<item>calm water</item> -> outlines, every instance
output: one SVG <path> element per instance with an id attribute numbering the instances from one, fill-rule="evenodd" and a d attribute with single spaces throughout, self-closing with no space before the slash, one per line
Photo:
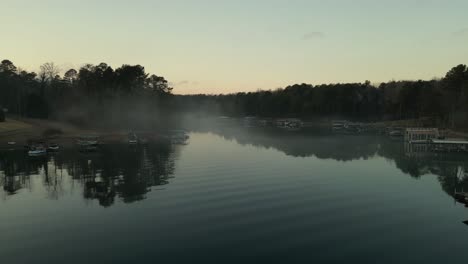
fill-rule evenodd
<path id="1" fill-rule="evenodd" d="M 67 149 L 44 159 L 27 158 L 23 151 L 0 151 L 0 234 L 0 255 L 2 263 L 285 263 L 442 263 L 467 260 L 468 227 L 461 222 L 468 220 L 468 209 L 454 201 L 452 195 L 455 188 L 467 183 L 464 172 L 468 165 L 466 156 L 432 156 L 407 148 L 401 143 L 382 138 L 366 136 L 348 136 L 306 135 L 250 131 L 239 132 L 219 131 L 215 133 L 191 133 L 189 145 L 154 144 L 143 148 L 130 148 L 125 145 L 107 145 L 97 154 L 81 154 L 74 149 Z"/>

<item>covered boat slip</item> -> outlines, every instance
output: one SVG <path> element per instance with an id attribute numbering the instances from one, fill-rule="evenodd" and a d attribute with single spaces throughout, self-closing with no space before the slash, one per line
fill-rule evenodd
<path id="1" fill-rule="evenodd" d="M 436 128 L 407 128 L 405 131 L 404 138 L 406 142 L 415 143 L 426 143 L 431 140 L 440 137 L 439 130 Z"/>
<path id="2" fill-rule="evenodd" d="M 405 149 L 409 146 L 412 151 L 410 152 L 422 152 L 426 151 L 439 152 L 468 152 L 468 140 L 464 139 L 454 138 L 446 138 L 440 135 L 438 128 L 407 128 L 404 135 L 405 141 L 408 146 Z"/>
<path id="3" fill-rule="evenodd" d="M 468 141 L 463 139 L 432 139 L 430 142 L 432 150 L 436 151 L 449 152 L 468 152 Z"/>

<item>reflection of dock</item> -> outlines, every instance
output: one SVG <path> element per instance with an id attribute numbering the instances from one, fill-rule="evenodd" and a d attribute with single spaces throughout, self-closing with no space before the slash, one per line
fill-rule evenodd
<path id="1" fill-rule="evenodd" d="M 424 143 L 415 143 L 405 142 L 404 145 L 405 155 L 409 157 L 421 157 L 432 156 L 436 154 L 442 155 L 452 153 L 468 153 L 468 141 L 464 140 L 442 140 L 434 139 Z"/>
<path id="2" fill-rule="evenodd" d="M 417 158 L 422 157 L 426 157 L 431 156 L 430 145 L 428 144 L 412 144 L 408 142 L 406 142 L 405 141 L 404 146 L 405 155 L 409 157 L 413 157 Z"/>
<path id="3" fill-rule="evenodd" d="M 404 153 L 406 157 L 413 159 L 422 159 L 427 160 L 433 163 L 441 163 L 445 164 L 458 165 L 467 161 L 467 154 L 462 152 L 446 152 L 434 151 L 432 144 L 416 144 L 404 143 Z"/>

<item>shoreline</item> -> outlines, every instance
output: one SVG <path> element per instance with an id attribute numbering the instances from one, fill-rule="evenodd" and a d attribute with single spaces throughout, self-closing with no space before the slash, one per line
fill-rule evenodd
<path id="1" fill-rule="evenodd" d="M 7 118 L 5 122 L 0 123 L 0 148 L 16 146 L 14 148 L 22 147 L 27 144 L 29 140 L 42 140 L 55 143 L 66 147 L 75 145 L 75 140 L 81 135 L 85 135 L 90 134 L 98 136 L 103 143 L 124 142 L 127 138 L 128 131 L 114 131 L 112 132 L 100 130 L 83 129 L 66 123 L 56 121 L 39 119 L 19 118 Z M 48 130 L 54 130 L 58 132 L 48 137 L 46 134 Z M 15 145 L 8 145 L 7 142 L 15 142 Z"/>
<path id="2" fill-rule="evenodd" d="M 129 131 L 120 129 L 110 130 L 82 128 L 63 122 L 44 119 L 39 119 L 10 117 L 4 122 L 0 122 L 0 149 L 8 147 L 7 142 L 16 142 L 15 146 L 23 146 L 27 144 L 29 140 L 42 140 L 55 143 L 64 146 L 69 146 L 74 145 L 77 138 L 81 135 L 88 135 L 90 134 L 98 136 L 102 143 L 109 143 L 126 142 Z M 439 130 L 444 136 L 452 138 L 463 138 L 468 139 L 468 133 L 463 131 L 458 131 L 445 128 Z M 400 120 L 396 121 L 385 121 L 372 123 L 377 126 L 392 126 L 405 124 L 408 125 L 414 123 L 409 120 Z M 151 140 L 156 140 L 161 136 L 154 132 L 142 133 L 145 137 Z M 47 136 L 47 131 L 54 131 L 59 132 L 51 136 Z M 321 122 L 315 125 L 325 125 Z"/>

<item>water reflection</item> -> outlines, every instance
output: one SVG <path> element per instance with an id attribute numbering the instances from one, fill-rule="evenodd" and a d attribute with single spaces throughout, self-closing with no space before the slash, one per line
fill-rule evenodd
<path id="1" fill-rule="evenodd" d="M 31 263 L 34 259 L 51 258 L 50 248 L 56 248 L 60 254 L 53 254 L 50 263 L 86 263 L 88 254 L 77 254 L 74 244 L 78 243 L 100 263 L 135 263 L 135 256 L 142 256 L 139 262 L 157 258 L 163 262 L 203 262 L 203 255 L 218 260 L 244 252 L 246 256 L 271 256 L 268 260 L 289 259 L 292 251 L 303 262 L 310 261 L 310 252 L 321 262 L 336 263 L 351 259 L 358 263 L 396 252 L 409 252 L 402 262 L 442 263 L 446 252 L 454 249 L 456 261 L 465 259 L 464 236 L 468 230 L 461 222 L 466 219 L 467 210 L 452 200 L 455 190 L 467 190 L 466 156 L 428 153 L 420 149 L 410 149 L 401 142 L 374 136 L 334 136 L 324 133 L 308 134 L 249 129 L 244 131 L 222 129 L 204 133 L 192 133 L 190 144 L 182 146 L 167 145 L 150 145 L 146 148 L 129 148 L 126 144 L 104 146 L 100 152 L 83 154 L 73 149 L 66 149 L 45 159 L 31 159 L 22 151 L 0 152 L 0 193 L 8 202 L 0 201 L 0 205 L 5 212 L 1 219 L 4 241 L 1 254 L 5 262 Z M 99 206 L 112 206 L 111 210 L 100 210 Z M 122 206 L 122 202 L 133 203 L 129 206 Z M 168 183 L 170 187 L 160 192 Z M 145 202 L 135 202 L 149 197 Z M 27 251 L 35 254 L 20 254 Z M 391 257 L 387 263 L 395 262 Z M 63 243 L 70 240 L 77 243 Z"/>
<path id="2" fill-rule="evenodd" d="M 97 199 L 102 206 L 111 206 L 117 197 L 128 203 L 145 199 L 145 195 L 150 191 L 152 187 L 166 185 L 173 176 L 175 167 L 175 160 L 178 154 L 178 146 L 163 143 L 134 147 L 123 144 L 109 145 L 102 146 L 99 152 L 83 154 L 72 148 L 63 150 L 55 155 L 33 158 L 27 157 L 23 151 L 4 151 L 0 153 L 0 183 L 3 187 L 3 198 L 19 193 L 21 189 L 31 190 L 31 177 L 39 175 L 48 198 L 53 199 L 58 199 L 64 195 L 67 183 L 73 189 L 75 184 L 79 184 L 83 191 L 83 198 L 88 199 Z M 70 182 L 64 182 L 71 178 Z"/>
<path id="3" fill-rule="evenodd" d="M 71 184 L 78 184 L 82 187 L 84 199 L 98 200 L 102 206 L 111 206 L 117 198 L 127 203 L 143 200 L 152 187 L 167 185 L 174 174 L 175 164 L 181 146 L 160 143 L 141 147 L 130 147 L 124 144 L 106 145 L 97 153 L 83 154 L 74 149 L 65 149 L 56 155 L 45 158 L 28 158 L 23 151 L 10 151 L 1 153 L 0 162 L 0 183 L 3 187 L 3 198 L 16 194 L 22 189 L 31 189 L 31 176 L 39 174 L 42 178 L 42 183 L 49 199 L 58 199 L 65 194 L 64 182 L 67 177 L 72 179 Z M 198 129 L 198 132 L 208 132 L 216 134 L 227 140 L 234 141 L 242 145 L 251 145 L 261 148 L 274 149 L 295 157 L 308 157 L 313 156 L 319 159 L 331 159 L 343 162 L 376 157 L 383 157 L 396 166 L 402 172 L 416 179 L 429 174 L 436 175 L 444 191 L 454 198 L 456 190 L 468 190 L 468 160 L 465 154 L 430 153 L 425 145 L 406 145 L 402 142 L 379 136 L 333 136 L 322 131 L 316 132 L 288 132 L 279 130 L 259 129 L 249 129 L 230 127 L 219 127 L 207 129 Z"/>
<path id="4" fill-rule="evenodd" d="M 393 163 L 402 172 L 414 178 L 419 178 L 428 174 L 436 175 L 444 191 L 454 198 L 456 190 L 468 190 L 468 155 L 461 153 L 437 153 L 431 152 L 429 146 L 420 144 L 404 144 L 402 139 L 395 139 L 382 136 L 366 135 L 331 135 L 325 130 L 298 132 L 291 132 L 275 129 L 242 129 L 219 127 L 200 131 L 215 133 L 228 140 L 232 140 L 243 145 L 250 145 L 265 148 L 272 148 L 294 157 L 307 157 L 312 156 L 322 159 L 332 159 L 338 161 L 350 161 L 362 159 L 366 160 L 375 157 L 382 157 Z"/>

